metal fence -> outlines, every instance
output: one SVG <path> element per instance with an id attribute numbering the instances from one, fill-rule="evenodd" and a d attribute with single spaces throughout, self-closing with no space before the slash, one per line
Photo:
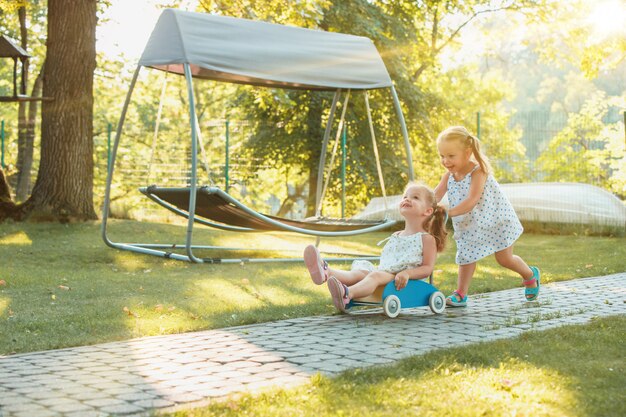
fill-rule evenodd
<path id="1" fill-rule="evenodd" d="M 566 127 L 572 114 L 562 111 L 525 111 L 513 114 L 509 121 L 509 128 L 513 129 L 518 128 L 523 132 L 520 141 L 524 146 L 528 170 L 528 181 L 535 182 L 545 181 L 549 174 L 539 162 L 541 157 L 552 140 Z M 621 133 L 623 140 L 620 154 L 613 155 L 613 159 L 618 159 L 626 164 L 624 157 L 626 148 L 626 132 L 623 127 L 626 123 L 626 111 L 616 108 L 611 108 L 602 120 L 606 125 L 613 124 L 621 125 Z M 608 188 L 606 184 L 606 176 L 610 174 L 611 167 L 607 167 L 600 174 L 587 173 L 583 182 L 604 188 Z M 583 172 L 586 167 L 582 165 L 588 161 L 569 160 L 570 172 Z M 592 149 L 595 145 L 596 149 L 606 145 L 594 142 L 593 138 L 586 138 Z M 621 191 L 613 189 L 609 191 L 617 194 L 623 199 L 626 195 L 626 190 Z M 562 181 L 568 181 L 568 178 L 563 178 Z M 480 120 L 479 113 L 476 120 Z M 480 123 L 476 128 L 480 129 Z"/>
<path id="2" fill-rule="evenodd" d="M 215 147 L 221 147 L 218 151 L 206 149 L 214 154 L 203 165 L 216 175 L 216 185 L 226 188 L 235 187 L 234 192 L 247 193 L 246 178 L 253 178 L 255 173 L 268 168 L 252 161 L 238 159 L 237 150 L 251 133 L 248 122 L 242 121 L 216 120 L 205 123 L 206 137 L 211 139 Z M 528 182 L 540 182 L 545 180 L 546 173 L 538 162 L 540 157 L 552 139 L 567 126 L 569 115 L 564 112 L 517 112 L 509 121 L 509 127 L 521 129 L 520 140 L 526 151 L 525 157 L 528 168 Z M 153 176 L 157 182 L 159 177 L 182 184 L 188 181 L 189 168 L 184 151 L 177 160 L 172 157 L 142 161 L 117 159 L 116 175 L 119 186 L 128 190 L 147 185 Z M 114 127 L 110 124 L 105 132 L 94 138 L 96 189 L 94 195 L 101 197 L 106 175 Z M 136 217 L 138 212 L 147 213 L 147 217 L 158 217 L 162 210 L 139 198 L 121 206 L 118 215 Z M 0 123 L 0 161 L 4 167 L 14 163 L 14 152 L 7 154 L 7 149 L 16 150 L 16 138 L 5 135 L 5 122 Z M 283 196 L 273 196 L 256 208 L 271 213 L 278 207 Z M 626 112 L 613 112 L 604 122 L 624 124 L 622 120 L 626 120 Z M 601 179 L 589 176 L 585 179 L 585 183 L 603 187 Z M 303 214 L 303 204 L 296 204 L 291 217 L 297 217 Z M 481 134 L 481 114 L 477 113 L 476 133 Z M 569 210 L 568 205 L 557 201 L 555 205 L 564 211 Z M 33 163 L 33 182 L 38 168 L 38 160 Z M 624 151 L 626 146 L 626 132 L 621 157 L 625 164 Z M 589 201 L 590 205 L 603 203 Z M 146 148 L 145 153 L 151 153 Z M 622 193 L 622 206 L 624 206 Z"/>

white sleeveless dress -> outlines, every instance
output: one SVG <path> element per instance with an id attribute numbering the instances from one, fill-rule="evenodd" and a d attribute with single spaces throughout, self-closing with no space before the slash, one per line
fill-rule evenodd
<path id="1" fill-rule="evenodd" d="M 484 190 L 478 202 L 470 212 L 463 215 L 451 217 L 454 229 L 454 236 L 457 246 L 456 263 L 460 265 L 469 264 L 501 250 L 508 248 L 522 235 L 523 228 L 512 206 L 500 188 L 498 183 L 492 175 L 488 175 Z M 456 181 L 452 175 L 449 176 L 447 187 L 448 197 L 451 209 L 468 197 L 472 174 L 478 167 L 478 165 L 460 181 Z"/>
<path id="2" fill-rule="evenodd" d="M 393 234 L 388 238 L 380 242 L 379 245 L 384 242 L 387 241 L 382 251 L 379 266 L 376 268 L 371 262 L 363 260 L 355 260 L 352 265 L 352 270 L 361 270 L 370 271 L 379 270 L 395 274 L 403 270 L 417 267 L 421 265 L 423 261 L 423 246 L 422 235 L 428 233 L 420 232 L 406 236 L 400 236 L 398 232 Z"/>

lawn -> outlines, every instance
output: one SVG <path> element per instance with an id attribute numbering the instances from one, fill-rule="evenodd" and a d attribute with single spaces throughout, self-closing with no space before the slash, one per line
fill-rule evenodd
<path id="1" fill-rule="evenodd" d="M 587 325 L 568 326 L 541 332 L 528 332 L 517 338 L 435 351 L 424 355 L 411 357 L 391 365 L 350 370 L 333 379 L 318 375 L 309 383 L 296 388 L 284 390 L 278 389 L 256 395 L 247 395 L 216 403 L 204 408 L 184 411 L 169 415 L 202 417 L 223 416 L 327 417 L 396 416 L 436 417 L 443 416 L 468 417 L 501 416 L 539 416 L 624 417 L 624 390 L 626 375 L 623 347 L 626 325 L 626 317 L 618 316 L 595 320 Z"/>
<path id="2" fill-rule="evenodd" d="M 66 225 L 54 224 L 8 223 L 0 224 L 0 355 L 98 343 L 144 336 L 185 332 L 314 315 L 334 313 L 326 288 L 312 285 L 302 263 L 270 264 L 193 264 L 115 250 L 105 246 L 100 237 L 99 222 Z M 514 251 L 530 263 L 541 267 L 543 283 L 622 272 L 626 255 L 626 238 L 524 234 Z M 238 234 L 200 229 L 194 235 L 197 242 L 254 248 L 296 249 L 290 254 L 298 256 L 306 245 L 315 239 L 292 234 Z M 183 241 L 184 230 L 181 226 L 115 220 L 110 223 L 110 234 L 116 241 Z M 473 294 L 520 287 L 520 280 L 509 271 L 497 266 L 492 258 L 479 265 L 471 290 Z M 455 288 L 454 242 L 451 238 L 449 248 L 438 259 L 434 284 L 447 294 Z M 322 240 L 322 247 L 377 253 L 376 243 L 389 234 L 384 232 L 350 238 L 343 242 L 337 239 Z"/>

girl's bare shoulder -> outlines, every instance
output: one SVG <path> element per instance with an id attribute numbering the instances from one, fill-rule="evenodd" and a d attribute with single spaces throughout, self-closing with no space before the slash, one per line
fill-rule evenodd
<path id="1" fill-rule="evenodd" d="M 422 236 L 422 240 L 423 244 L 435 244 L 436 242 L 435 237 L 428 233 L 423 233 Z"/>
<path id="2" fill-rule="evenodd" d="M 483 170 L 479 165 L 475 170 L 471 173 L 472 179 L 484 180 L 488 177 L 488 173 Z"/>

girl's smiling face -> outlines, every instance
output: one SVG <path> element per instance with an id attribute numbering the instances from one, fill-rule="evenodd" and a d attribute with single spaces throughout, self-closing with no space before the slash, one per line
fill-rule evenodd
<path id="1" fill-rule="evenodd" d="M 461 172 L 467 168 L 472 154 L 471 148 L 464 148 L 458 140 L 444 140 L 439 143 L 438 146 L 441 164 L 452 174 Z"/>

